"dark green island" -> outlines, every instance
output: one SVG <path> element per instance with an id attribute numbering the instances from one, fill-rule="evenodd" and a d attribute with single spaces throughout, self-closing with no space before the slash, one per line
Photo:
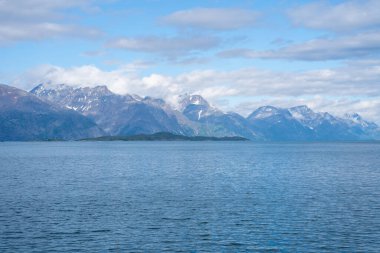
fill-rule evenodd
<path id="1" fill-rule="evenodd" d="M 128 136 L 106 136 L 94 138 L 88 138 L 79 140 L 82 141 L 248 141 L 248 139 L 241 137 L 236 136 L 230 137 L 217 137 L 195 136 L 187 136 L 174 134 L 166 132 L 158 132 L 160 133 L 148 134 L 143 134 Z"/>

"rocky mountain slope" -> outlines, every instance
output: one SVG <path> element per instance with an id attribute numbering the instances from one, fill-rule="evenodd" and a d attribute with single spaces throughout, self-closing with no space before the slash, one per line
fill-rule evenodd
<path id="1" fill-rule="evenodd" d="M 180 111 L 191 121 L 199 123 L 201 127 L 200 128 L 199 132 L 204 135 L 209 136 L 241 136 L 253 140 L 260 139 L 260 136 L 254 131 L 252 129 L 249 124 L 245 118 L 238 114 L 233 112 L 225 113 L 214 107 L 209 104 L 204 98 L 199 95 L 185 95 L 180 97 Z"/>
<path id="2" fill-rule="evenodd" d="M 86 138 L 104 135 L 104 132 L 90 119 L 72 110 L 64 109 L 41 100 L 32 94 L 22 90 L 5 85 L 0 85 L 0 141 L 17 141 L 38 140 L 57 139 L 72 140 L 80 138 Z"/>
<path id="3" fill-rule="evenodd" d="M 110 135 L 131 135 L 144 133 L 149 134 L 160 132 L 169 132 L 178 134 L 191 135 L 195 133 L 193 129 L 184 117 L 175 111 L 162 100 L 148 97 L 143 98 L 136 95 L 118 95 L 113 93 L 105 86 L 100 86 L 93 88 L 75 88 L 65 85 L 59 85 L 51 87 L 41 84 L 30 91 L 31 93 L 45 100 L 58 105 L 62 107 L 71 109 L 84 115 L 92 119 L 105 131 Z"/>
<path id="4" fill-rule="evenodd" d="M 266 140 L 285 141 L 335 141 L 358 140 L 367 140 L 376 139 L 376 136 L 379 131 L 379 127 L 374 123 L 368 122 L 363 119 L 357 114 L 348 114 L 342 118 L 334 116 L 326 112 L 321 113 L 313 111 L 305 105 L 288 108 L 278 108 L 271 106 L 260 107 L 247 117 L 247 119 L 254 130 L 262 133 Z"/>

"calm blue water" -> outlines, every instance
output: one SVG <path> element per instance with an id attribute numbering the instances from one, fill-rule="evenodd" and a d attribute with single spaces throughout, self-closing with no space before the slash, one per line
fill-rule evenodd
<path id="1" fill-rule="evenodd" d="M 102 142 L 95 143 L 58 142 L 54 143 L 0 143 L 0 252 L 231 252 L 380 252 L 380 145 L 364 143 L 294 144 L 259 144 L 244 142 Z"/>

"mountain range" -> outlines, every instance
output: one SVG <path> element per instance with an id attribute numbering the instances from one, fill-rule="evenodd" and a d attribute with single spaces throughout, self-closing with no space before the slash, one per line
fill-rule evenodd
<path id="1" fill-rule="evenodd" d="M 5 85 L 0 85 L 0 141 L 19 141 L 61 139 L 66 140 L 72 140 L 105 136 L 128 136 L 140 134 L 151 134 L 163 132 L 187 136 L 201 136 L 224 137 L 240 136 L 251 140 L 264 141 L 351 141 L 380 139 L 380 129 L 375 123 L 367 121 L 355 113 L 347 114 L 343 117 L 334 116 L 326 112 L 315 112 L 305 105 L 288 108 L 281 108 L 270 106 L 264 106 L 254 110 L 247 118 L 235 112 L 224 112 L 209 104 L 202 96 L 185 94 L 179 97 L 178 106 L 174 107 L 162 99 L 135 95 L 121 95 L 113 93 L 105 86 L 77 88 L 62 84 L 58 85 L 40 84 L 29 92 Z"/>

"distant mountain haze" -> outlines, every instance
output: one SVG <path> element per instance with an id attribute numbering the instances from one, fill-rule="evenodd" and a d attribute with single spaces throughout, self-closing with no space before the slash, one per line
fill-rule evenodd
<path id="1" fill-rule="evenodd" d="M 343 117 L 337 117 L 327 113 L 314 112 L 305 105 L 288 108 L 279 108 L 272 106 L 263 106 L 253 111 L 248 117 L 244 117 L 237 113 L 231 112 L 226 113 L 211 105 L 201 95 L 191 95 L 187 94 L 180 96 L 178 108 L 173 107 L 162 99 L 135 95 L 119 95 L 112 92 L 105 86 L 78 88 L 62 84 L 58 85 L 50 85 L 40 84 L 29 92 L 4 85 L 0 85 L 0 140 L 32 140 L 61 139 L 65 140 L 91 138 L 102 136 L 127 136 L 139 134 L 149 134 L 164 132 L 188 136 L 202 136 L 225 137 L 238 136 L 257 141 L 351 141 L 380 139 L 379 128 L 375 123 L 367 121 L 355 113 L 347 114 Z"/>

